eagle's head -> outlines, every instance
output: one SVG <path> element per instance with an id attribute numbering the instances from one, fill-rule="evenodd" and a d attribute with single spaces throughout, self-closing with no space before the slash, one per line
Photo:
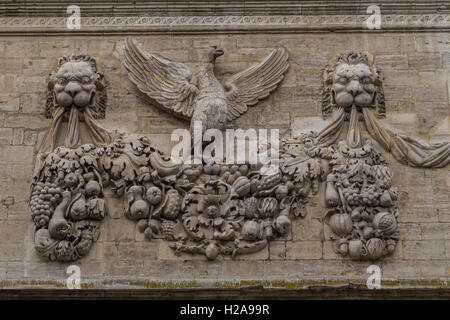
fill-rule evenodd
<path id="1" fill-rule="evenodd" d="M 217 58 L 223 55 L 224 53 L 224 49 L 218 46 L 211 46 L 209 50 L 208 51 L 208 61 L 212 63 L 214 63 L 216 58 Z"/>

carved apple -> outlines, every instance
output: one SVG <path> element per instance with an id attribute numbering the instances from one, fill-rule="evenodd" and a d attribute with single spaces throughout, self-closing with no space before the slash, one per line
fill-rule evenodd
<path id="1" fill-rule="evenodd" d="M 153 186 L 148 189 L 146 195 L 146 199 L 150 204 L 155 205 L 159 204 L 161 202 L 162 198 L 162 193 L 160 188 Z"/>

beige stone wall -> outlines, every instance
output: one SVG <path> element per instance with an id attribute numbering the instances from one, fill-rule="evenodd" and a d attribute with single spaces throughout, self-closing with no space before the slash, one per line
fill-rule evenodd
<path id="1" fill-rule="evenodd" d="M 365 51 L 373 54 L 378 67 L 385 75 L 385 94 L 388 113 L 385 123 L 401 131 L 432 141 L 449 140 L 450 40 L 448 33 L 302 33 L 294 34 L 251 33 L 222 35 L 136 35 L 145 49 L 187 64 L 195 70 L 199 64 L 202 48 L 218 43 L 226 49 L 225 55 L 217 60 L 217 77 L 223 79 L 261 60 L 275 47 L 283 46 L 289 50 L 291 67 L 280 88 L 268 99 L 251 109 L 234 123 L 237 128 L 279 128 L 282 135 L 287 136 L 320 126 L 321 82 L 322 69 L 328 62 L 347 50 Z M 162 150 L 170 150 L 169 135 L 175 128 L 188 128 L 188 124 L 140 102 L 127 88 L 127 74 L 121 63 L 124 36 L 92 35 L 82 36 L 0 36 L 0 287 L 30 285 L 43 286 L 65 285 L 67 263 L 50 263 L 39 258 L 33 247 L 34 227 L 30 219 L 28 200 L 34 157 L 38 144 L 50 122 L 44 115 L 47 76 L 56 66 L 59 55 L 87 53 L 97 58 L 99 70 L 109 82 L 107 116 L 101 123 L 107 128 L 149 135 Z M 75 263 L 81 268 L 82 283 L 98 287 L 124 285 L 153 286 L 153 282 L 165 282 L 161 286 L 186 285 L 210 285 L 227 286 L 238 281 L 278 286 L 297 286 L 314 281 L 322 284 L 355 281 L 366 282 L 366 268 L 372 262 L 357 262 L 342 258 L 331 250 L 330 231 L 323 221 L 324 205 L 321 192 L 309 202 L 307 218 L 294 220 L 292 233 L 283 240 L 271 242 L 269 247 L 256 254 L 239 256 L 235 261 L 224 257 L 210 263 L 204 256 L 174 255 L 165 242 L 153 239 L 150 243 L 137 231 L 135 222 L 125 219 L 120 201 L 109 203 L 109 215 L 102 224 L 100 237 L 88 256 Z M 443 285 L 450 275 L 450 252 L 449 169 L 415 169 L 399 164 L 387 154 L 394 176 L 394 182 L 401 191 L 400 225 L 401 237 L 394 256 L 374 263 L 382 268 L 382 280 L 406 286 Z"/>

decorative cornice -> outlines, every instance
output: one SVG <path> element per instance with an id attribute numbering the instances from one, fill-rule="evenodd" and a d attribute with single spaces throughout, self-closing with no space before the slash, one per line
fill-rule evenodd
<path id="1" fill-rule="evenodd" d="M 396 30 L 405 31 L 444 31 L 450 29 L 450 14 L 424 14 L 420 15 L 381 15 L 381 30 L 369 30 L 365 22 L 370 15 L 299 15 L 247 16 L 176 16 L 172 17 L 156 16 L 88 17 L 81 17 L 81 28 L 77 30 L 66 29 L 67 17 L 0 17 L 0 34 L 6 34 L 24 32 L 68 33 L 79 34 L 97 32 L 123 33 L 132 32 L 156 33 L 160 32 L 185 33 L 212 33 L 263 30 L 270 30 L 282 32 L 323 31 L 358 31 L 383 32 Z"/>
<path id="2" fill-rule="evenodd" d="M 395 1 L 351 0 L 304 0 L 300 1 L 290 0 L 229 0 L 225 1 L 207 0 L 192 0 L 187 1 L 179 0 L 152 1 L 102 0 L 95 1 L 89 0 L 79 0 L 75 2 L 64 0 L 52 1 L 30 0 L 11 0 L 0 3 L 0 16 L 65 16 L 67 7 L 71 5 L 78 5 L 81 9 L 82 16 L 88 17 L 109 16 L 139 16 L 143 15 L 166 16 L 222 16 L 272 15 L 350 15 L 365 14 L 368 7 L 375 4 L 379 6 L 383 14 L 450 14 L 450 2 L 446 0 L 435 1 L 425 0 L 399 0 Z"/>

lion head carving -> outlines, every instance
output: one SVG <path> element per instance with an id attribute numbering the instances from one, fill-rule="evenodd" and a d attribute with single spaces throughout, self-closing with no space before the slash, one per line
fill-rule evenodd
<path id="1" fill-rule="evenodd" d="M 322 113 L 325 118 L 329 114 L 337 107 L 342 107 L 349 112 L 353 104 L 360 110 L 367 107 L 376 109 L 377 116 L 380 118 L 385 118 L 385 103 L 382 83 L 383 77 L 381 73 L 377 70 L 375 65 L 368 55 L 357 52 L 350 52 L 341 55 L 333 65 L 328 65 L 324 71 L 323 78 L 324 77 L 322 99 Z"/>
<path id="2" fill-rule="evenodd" d="M 73 55 L 60 58 L 57 70 L 51 73 L 49 77 L 47 94 L 46 113 L 46 118 L 52 118 L 56 109 L 60 107 L 67 109 L 75 107 L 82 111 L 85 108 L 91 108 L 94 119 L 104 119 L 107 99 L 106 90 L 106 83 L 103 75 L 97 71 L 96 60 L 88 55 Z"/>

